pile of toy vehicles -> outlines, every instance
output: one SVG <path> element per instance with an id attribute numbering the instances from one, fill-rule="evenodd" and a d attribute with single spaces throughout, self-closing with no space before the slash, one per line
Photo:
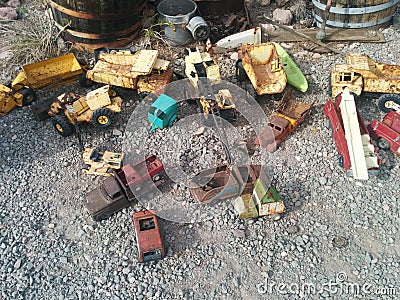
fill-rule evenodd
<path id="1" fill-rule="evenodd" d="M 105 179 L 101 185 L 87 194 L 83 203 L 94 220 L 100 220 L 108 218 L 112 214 L 123 208 L 128 206 L 136 200 L 136 196 L 144 195 L 150 190 L 154 183 L 159 185 L 162 180 L 164 169 L 162 162 L 154 155 L 150 155 L 144 160 L 134 165 L 126 165 L 119 169 L 111 169 L 111 176 Z"/>
<path id="2" fill-rule="evenodd" d="M 93 69 L 88 71 L 86 75 L 89 80 L 100 83 L 131 89 L 136 89 L 138 94 L 143 98 L 153 92 L 163 89 L 168 83 L 172 81 L 173 71 L 169 66 L 170 62 L 162 59 L 158 58 L 158 50 L 139 50 L 133 54 L 128 51 L 110 51 L 100 52 L 97 56 L 97 61 Z"/>
<path id="3" fill-rule="evenodd" d="M 0 85 L 0 116 L 4 116 L 14 108 L 14 107 L 28 105 L 35 101 L 36 97 L 35 90 L 49 90 L 68 83 L 76 81 L 78 78 L 83 85 L 87 84 L 84 73 L 84 71 L 72 52 L 71 53 L 66 55 L 61 56 L 35 63 L 22 66 L 22 70 L 9 85 Z"/>
<path id="4" fill-rule="evenodd" d="M 255 218 L 261 216 L 284 213 L 285 209 L 284 203 L 274 187 L 271 185 L 269 180 L 261 165 L 235 166 L 231 168 L 226 165 L 223 165 L 216 168 L 208 169 L 201 172 L 192 179 L 190 186 L 190 191 L 194 199 L 199 203 L 211 203 L 235 197 L 234 206 L 237 215 L 240 219 Z"/>

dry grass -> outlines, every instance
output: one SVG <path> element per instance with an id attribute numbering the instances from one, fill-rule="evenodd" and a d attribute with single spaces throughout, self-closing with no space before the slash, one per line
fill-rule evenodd
<path id="1" fill-rule="evenodd" d="M 18 66 L 43 60 L 58 55 L 58 50 L 56 40 L 58 33 L 57 29 L 55 28 L 51 19 L 45 14 L 44 9 L 43 1 L 34 2 L 33 4 L 28 4 L 19 8 L 19 12 L 23 15 L 23 20 L 20 20 L 0 23 L 0 33 L 2 36 L 0 43 L 0 48 L 10 49 L 11 54 L 8 58 L 8 65 L 14 65 Z"/>

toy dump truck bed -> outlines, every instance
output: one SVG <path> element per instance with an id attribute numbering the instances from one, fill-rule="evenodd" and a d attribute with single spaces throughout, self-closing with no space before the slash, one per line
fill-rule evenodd
<path id="1" fill-rule="evenodd" d="M 41 89 L 46 87 L 48 89 L 53 88 L 62 83 L 63 84 L 76 80 L 79 75 L 83 73 L 83 71 L 79 63 L 72 52 L 68 54 L 39 62 L 23 66 L 22 68 L 27 81 L 30 88 L 35 89 Z"/>
<path id="2" fill-rule="evenodd" d="M 255 45 L 245 44 L 241 46 L 242 65 L 248 76 L 258 95 L 270 94 L 274 94 L 282 92 L 286 86 L 287 79 L 275 47 L 273 43 L 264 43 Z"/>

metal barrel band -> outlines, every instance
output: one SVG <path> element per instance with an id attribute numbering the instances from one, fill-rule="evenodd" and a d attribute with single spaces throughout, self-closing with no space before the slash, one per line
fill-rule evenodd
<path id="1" fill-rule="evenodd" d="M 128 17 L 132 16 L 132 11 L 130 10 L 125 10 L 119 11 L 112 13 L 93 13 L 81 12 L 64 7 L 52 1 L 50 1 L 50 6 L 54 9 L 58 10 L 60 12 L 73 17 L 90 20 L 115 20 L 120 19 L 124 17 Z M 145 2 L 134 10 L 137 12 L 142 12 L 146 5 L 146 2 Z"/>
<path id="2" fill-rule="evenodd" d="M 346 15 L 357 15 L 371 13 L 378 12 L 397 5 L 398 4 L 400 0 L 392 0 L 392 1 L 382 4 L 371 6 L 359 8 L 341 8 L 332 6 L 330 9 L 330 13 Z M 324 11 L 326 6 L 316 0 L 312 0 L 312 2 L 315 7 Z"/>
<path id="3" fill-rule="evenodd" d="M 360 23 L 348 23 L 333 21 L 327 20 L 326 23 L 327 25 L 337 27 L 353 29 L 358 28 L 370 27 L 383 24 L 390 21 L 392 17 L 392 14 L 391 16 L 375 21 Z M 318 27 L 322 22 L 322 18 L 319 16 L 315 15 L 315 19 L 317 22 Z"/>

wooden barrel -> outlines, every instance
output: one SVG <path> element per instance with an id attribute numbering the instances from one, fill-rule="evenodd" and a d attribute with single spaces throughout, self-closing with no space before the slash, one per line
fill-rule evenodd
<path id="1" fill-rule="evenodd" d="M 330 14 L 325 25 L 332 27 L 349 28 L 359 28 L 372 27 L 376 26 L 381 27 L 388 26 L 390 23 L 400 0 L 333 0 L 330 10 Z M 315 14 L 315 20 L 318 26 L 320 26 L 326 5 L 327 0 L 312 0 Z"/>
<path id="2" fill-rule="evenodd" d="M 62 30 L 62 37 L 66 40 L 72 43 L 74 48 L 85 51 L 92 51 L 97 48 L 106 47 L 110 48 L 117 47 L 123 47 L 130 43 L 140 32 L 143 13 L 147 0 L 51 0 L 50 5 L 53 19 L 54 19 L 58 28 Z"/>

